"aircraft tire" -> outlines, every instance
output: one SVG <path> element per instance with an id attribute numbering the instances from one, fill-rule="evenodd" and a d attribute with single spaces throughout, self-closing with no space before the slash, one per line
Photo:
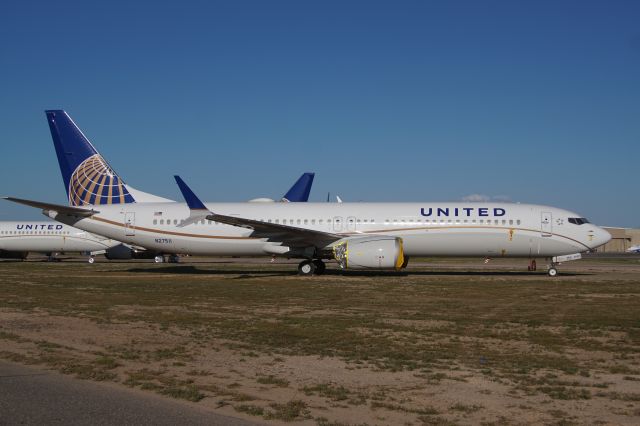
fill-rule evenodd
<path id="1" fill-rule="evenodd" d="M 156 255 L 154 259 L 155 263 L 163 263 L 164 261 L 164 256 L 158 255 L 157 257 Z"/>
<path id="2" fill-rule="evenodd" d="M 309 260 L 306 260 L 301 262 L 298 266 L 298 274 L 304 276 L 310 276 L 314 274 L 316 269 L 316 266 L 313 261 Z"/>
<path id="3" fill-rule="evenodd" d="M 321 260 L 319 259 L 317 259 L 313 261 L 313 263 L 315 266 L 315 274 L 317 275 L 321 275 L 325 272 L 326 268 L 326 264 Z"/>
<path id="4" fill-rule="evenodd" d="M 552 267 L 553 268 L 549 268 L 548 273 L 549 276 L 553 277 L 557 276 L 558 272 L 556 268 Z"/>

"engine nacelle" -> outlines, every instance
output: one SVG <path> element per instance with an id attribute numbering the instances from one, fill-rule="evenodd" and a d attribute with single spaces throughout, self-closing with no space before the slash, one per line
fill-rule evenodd
<path id="1" fill-rule="evenodd" d="M 402 239 L 397 237 L 379 236 L 368 236 L 364 237 L 349 238 L 339 242 L 333 246 L 333 253 L 341 268 L 346 269 L 388 269 L 399 270 L 406 266 Z"/>
<path id="2" fill-rule="evenodd" d="M 155 251 L 149 250 L 137 250 L 128 246 L 124 244 L 120 244 L 106 250 L 104 256 L 109 260 L 119 260 L 142 259 L 152 259 L 160 253 Z"/>
<path id="3" fill-rule="evenodd" d="M 115 259 L 124 260 L 134 259 L 134 253 L 133 249 L 123 244 L 120 244 L 107 249 L 104 255 L 108 260 L 117 260 Z"/>

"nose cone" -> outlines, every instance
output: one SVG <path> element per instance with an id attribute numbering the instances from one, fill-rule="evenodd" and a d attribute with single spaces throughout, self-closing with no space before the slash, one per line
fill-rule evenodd
<path id="1" fill-rule="evenodd" d="M 612 238 L 611 234 L 607 231 L 599 227 L 595 227 L 593 235 L 593 239 L 590 241 L 589 246 L 594 249 L 603 245 L 610 241 Z"/>

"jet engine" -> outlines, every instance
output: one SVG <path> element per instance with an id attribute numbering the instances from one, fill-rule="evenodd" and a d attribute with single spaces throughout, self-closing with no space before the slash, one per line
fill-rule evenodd
<path id="1" fill-rule="evenodd" d="M 109 260 L 113 260 L 117 259 L 124 260 L 133 259 L 134 251 L 132 248 L 127 246 L 123 244 L 120 244 L 113 247 L 107 249 L 105 253 L 105 257 Z"/>
<path id="2" fill-rule="evenodd" d="M 402 239 L 397 237 L 383 236 L 368 236 L 364 237 L 349 238 L 342 240 L 333 246 L 333 255 L 342 269 L 388 269 L 399 270 L 406 266 Z"/>
<path id="3" fill-rule="evenodd" d="M 137 250 L 131 247 L 124 244 L 120 244 L 106 250 L 105 257 L 109 260 L 118 260 L 141 259 L 153 259 L 158 253 L 154 251 L 146 250 Z"/>

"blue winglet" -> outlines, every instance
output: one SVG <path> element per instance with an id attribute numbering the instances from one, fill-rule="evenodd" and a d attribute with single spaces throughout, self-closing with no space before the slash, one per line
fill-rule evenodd
<path id="1" fill-rule="evenodd" d="M 179 176 L 175 175 L 174 177 L 190 210 L 207 210 L 207 208 L 202 202 L 195 194 Z"/>
<path id="2" fill-rule="evenodd" d="M 283 199 L 284 199 L 290 202 L 307 202 L 308 200 L 315 173 L 304 173 L 294 184 L 284 196 Z"/>

